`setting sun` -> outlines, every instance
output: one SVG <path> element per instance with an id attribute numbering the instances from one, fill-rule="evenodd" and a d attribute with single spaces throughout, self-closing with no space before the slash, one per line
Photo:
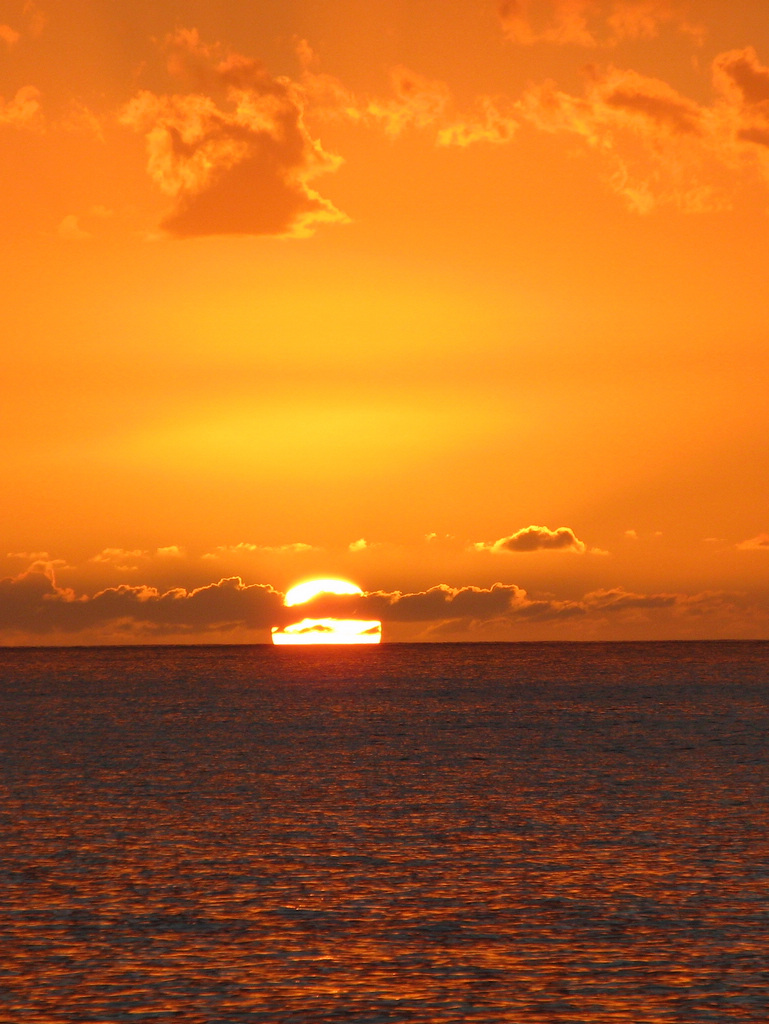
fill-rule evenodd
<path id="1" fill-rule="evenodd" d="M 288 590 L 284 599 L 284 606 L 289 607 L 305 603 L 322 594 L 349 595 L 362 595 L 362 590 L 356 585 L 348 581 L 336 579 L 318 579 L 304 582 L 296 585 Z"/>
<path id="2" fill-rule="evenodd" d="M 319 618 L 305 618 L 282 628 L 272 627 L 272 643 L 278 645 L 341 644 L 376 644 L 381 642 L 381 623 L 377 620 L 344 619 L 326 616 Z M 307 581 L 290 588 L 284 598 L 284 606 L 291 607 L 302 605 L 325 595 L 363 595 L 363 591 L 356 585 L 346 580 L 324 578 Z"/>

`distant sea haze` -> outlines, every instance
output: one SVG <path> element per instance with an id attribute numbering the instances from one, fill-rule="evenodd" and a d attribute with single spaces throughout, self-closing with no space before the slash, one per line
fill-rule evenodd
<path id="1" fill-rule="evenodd" d="M 0 650 L 0 748 L 1 782 L 0 1019 L 34 1024 L 64 1021 L 317 1022 L 521 1022 L 762 1022 L 769 1020 L 769 829 L 769 642 L 389 645 L 353 647 L 175 647 Z"/>

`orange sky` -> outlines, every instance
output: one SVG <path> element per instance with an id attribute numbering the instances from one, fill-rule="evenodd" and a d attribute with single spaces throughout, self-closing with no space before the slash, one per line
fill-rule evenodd
<path id="1" fill-rule="evenodd" d="M 769 27 L 764 0 L 367 0 L 219 0 L 6 0 L 0 4 L 0 127 L 3 312 L 0 642 L 267 641 L 286 588 L 312 575 L 349 577 L 366 591 L 353 614 L 382 619 L 385 639 L 593 639 L 769 636 L 768 320 L 769 140 Z"/>

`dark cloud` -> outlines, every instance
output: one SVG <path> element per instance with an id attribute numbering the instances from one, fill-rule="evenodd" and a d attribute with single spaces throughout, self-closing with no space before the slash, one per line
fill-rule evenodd
<path id="1" fill-rule="evenodd" d="M 672 607 L 680 601 L 682 595 L 660 593 L 648 595 L 633 593 L 620 587 L 611 589 L 595 591 L 588 594 L 583 598 L 582 604 L 586 610 L 605 612 L 617 612 L 629 609 L 636 609 L 643 608 L 648 609 Z"/>
<path id="2" fill-rule="evenodd" d="M 76 632 L 122 621 L 159 630 L 201 632 L 243 627 L 265 629 L 273 625 L 284 626 L 301 618 L 335 617 L 413 623 L 443 620 L 477 620 L 509 615 L 529 603 L 524 591 L 514 585 L 496 584 L 490 588 L 437 586 L 419 593 L 377 592 L 361 595 L 322 595 L 298 608 L 283 608 L 282 595 L 268 586 L 244 584 L 237 576 L 189 591 L 178 587 L 161 593 L 155 587 L 127 585 L 103 589 L 92 596 L 78 596 L 70 589 L 58 586 L 52 568 L 38 564 L 20 575 L 0 581 L 0 629 L 26 631 L 38 635 L 55 631 Z"/>
<path id="3" fill-rule="evenodd" d="M 739 129 L 737 133 L 737 138 L 741 141 L 750 142 L 762 146 L 769 147 L 769 124 L 765 127 L 756 127 Z"/>
<path id="4" fill-rule="evenodd" d="M 651 92 L 620 87 L 608 92 L 605 97 L 605 101 L 608 106 L 645 116 L 657 125 L 682 134 L 700 134 L 702 130 L 700 110 L 696 104 L 680 96 L 662 95 Z"/>
<path id="5" fill-rule="evenodd" d="M 0 581 L 0 633 L 13 642 L 65 641 L 84 633 L 92 641 L 102 637 L 149 641 L 182 635 L 199 638 L 257 629 L 266 634 L 271 626 L 284 627 L 301 619 L 348 618 L 418 628 L 417 636 L 437 630 L 474 631 L 492 627 L 505 633 L 517 625 L 549 624 L 579 619 L 595 623 L 657 621 L 713 616 L 722 622 L 734 617 L 738 602 L 733 596 L 717 593 L 684 594 L 674 593 L 637 594 L 620 587 L 594 591 L 577 600 L 558 600 L 550 596 L 532 597 L 517 585 L 496 583 L 489 588 L 436 586 L 420 592 L 371 592 L 360 595 L 322 595 L 298 607 L 284 608 L 282 594 L 267 585 L 245 585 L 239 577 L 228 578 L 190 590 L 175 588 L 162 592 L 151 586 L 125 585 L 103 589 L 89 597 L 57 584 L 51 564 L 39 563 L 17 576 Z"/>
<path id="6" fill-rule="evenodd" d="M 385 622 L 424 622 L 438 620 L 489 618 L 508 613 L 515 604 L 525 599 L 525 593 L 515 585 L 496 584 L 490 588 L 465 587 L 457 588 L 440 585 L 418 593 L 386 592 L 371 592 L 361 595 L 340 595 L 324 594 L 300 606 L 302 617 L 319 618 L 333 617 L 344 618 L 376 619 Z M 291 613 L 296 620 L 298 608 L 292 608 Z"/>
<path id="7" fill-rule="evenodd" d="M 474 545 L 475 550 L 487 550 L 497 552 L 529 552 L 539 550 L 568 550 L 584 554 L 586 550 L 586 545 L 578 539 L 572 529 L 564 526 L 554 530 L 541 526 L 531 525 L 512 534 L 490 543 L 481 542 Z"/>
<path id="8" fill-rule="evenodd" d="M 746 104 L 757 105 L 769 102 L 769 67 L 762 65 L 754 48 L 749 46 L 741 50 L 727 51 L 717 56 L 713 63 L 714 81 L 724 92 L 738 92 Z"/>
<path id="9" fill-rule="evenodd" d="M 36 635 L 59 631 L 71 633 L 102 627 L 114 622 L 127 621 L 139 627 L 197 632 L 226 628 L 267 628 L 276 621 L 282 610 L 282 595 L 268 586 L 244 584 L 239 577 L 228 578 L 190 591 L 178 588 L 161 593 L 153 587 L 123 585 L 102 590 L 91 596 L 77 596 L 71 589 L 59 587 L 50 568 L 38 564 L 18 576 L 0 581 L 0 629 L 27 631 Z"/>
<path id="10" fill-rule="evenodd" d="M 764 147 L 769 146 L 769 67 L 762 65 L 755 50 L 750 46 L 742 50 L 729 51 L 718 56 L 713 63 L 714 84 L 723 94 L 731 108 L 736 125 L 736 138 L 741 141 L 755 144 Z"/>
<path id="11" fill-rule="evenodd" d="M 366 607 L 371 609 L 372 614 L 384 621 L 411 622 L 453 619 L 486 619 L 508 614 L 516 604 L 525 600 L 525 592 L 514 585 L 505 585 L 498 583 L 487 589 L 474 587 L 452 588 L 442 585 L 431 588 L 426 591 L 411 594 L 393 593 L 377 593 L 366 595 Z"/>

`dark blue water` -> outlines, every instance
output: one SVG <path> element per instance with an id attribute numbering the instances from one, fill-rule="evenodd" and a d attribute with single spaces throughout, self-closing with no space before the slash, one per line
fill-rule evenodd
<path id="1" fill-rule="evenodd" d="M 769 1017 L 769 747 L 769 643 L 659 644 L 394 645 L 354 648 L 215 647 L 0 650 L 0 1021 L 360 1022 L 765 1022 Z"/>

